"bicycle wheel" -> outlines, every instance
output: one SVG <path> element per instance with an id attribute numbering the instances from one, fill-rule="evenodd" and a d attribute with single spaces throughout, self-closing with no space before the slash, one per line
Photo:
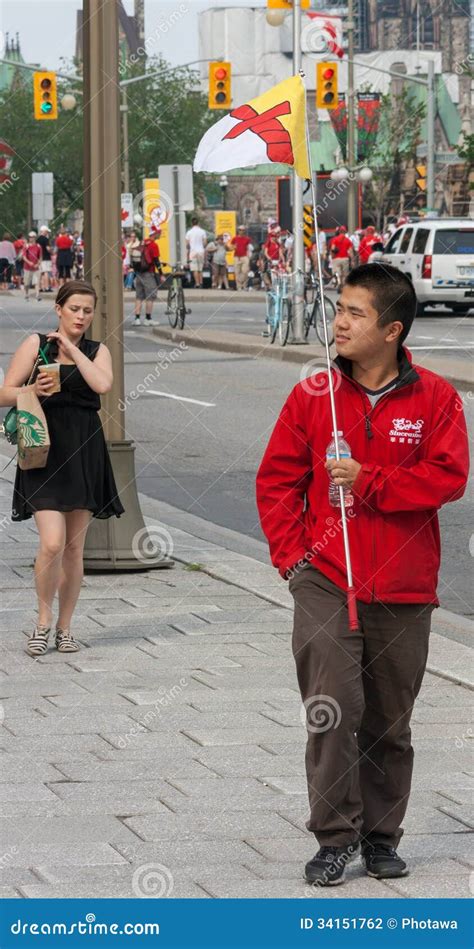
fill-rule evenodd
<path id="1" fill-rule="evenodd" d="M 280 342 L 282 346 L 286 345 L 288 341 L 290 333 L 290 329 L 292 324 L 292 308 L 291 301 L 287 299 L 282 300 L 281 317 L 279 326 L 280 330 Z"/>
<path id="2" fill-rule="evenodd" d="M 180 281 L 177 290 L 177 309 L 179 320 L 179 325 L 181 329 L 184 329 L 186 313 L 184 294 L 183 288 Z"/>
<path id="3" fill-rule="evenodd" d="M 324 302 L 326 314 L 326 326 L 329 346 L 333 343 L 334 339 L 333 326 L 336 311 L 333 301 L 324 294 Z M 312 320 L 318 338 L 323 345 L 325 344 L 323 313 L 319 300 L 317 300 L 313 312 Z"/>
<path id="4" fill-rule="evenodd" d="M 176 328 L 178 323 L 179 313 L 177 302 L 177 290 L 175 281 L 174 279 L 168 291 L 167 305 L 166 312 L 168 316 L 169 322 L 172 328 Z"/>
<path id="5" fill-rule="evenodd" d="M 314 303 L 308 304 L 305 301 L 304 305 L 303 316 L 303 334 L 305 341 L 308 337 L 312 323 L 312 316 L 314 307 Z"/>

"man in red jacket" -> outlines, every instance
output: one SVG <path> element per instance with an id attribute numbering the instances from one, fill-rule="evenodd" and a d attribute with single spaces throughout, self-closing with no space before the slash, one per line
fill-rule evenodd
<path id="1" fill-rule="evenodd" d="M 333 438 L 327 375 L 322 371 L 296 385 L 282 409 L 257 476 L 257 498 L 262 526 L 269 542 L 272 562 L 288 581 L 295 602 L 293 648 L 299 686 L 305 708 L 308 733 L 306 763 L 310 810 L 308 829 L 314 833 L 321 848 L 306 866 L 306 880 L 323 886 L 343 882 L 345 865 L 361 852 L 367 874 L 379 879 L 405 875 L 409 869 L 397 853 L 411 785 L 413 753 L 409 723 L 426 665 L 432 611 L 438 604 L 436 592 L 440 553 L 437 509 L 463 495 L 468 473 L 467 437 L 461 399 L 450 384 L 429 370 L 412 365 L 410 354 L 403 346 L 416 312 L 416 295 L 408 278 L 395 268 L 377 263 L 358 267 L 349 274 L 338 301 L 334 328 L 337 353 L 333 374 L 338 425 L 350 447 L 352 457 L 326 460 L 326 449 Z M 349 631 L 346 601 L 347 582 L 340 511 L 329 503 L 329 475 L 348 492 L 348 528 L 360 631 Z"/>

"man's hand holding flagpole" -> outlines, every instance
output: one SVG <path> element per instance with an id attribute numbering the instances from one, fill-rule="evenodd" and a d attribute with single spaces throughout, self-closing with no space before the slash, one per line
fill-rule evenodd
<path id="1" fill-rule="evenodd" d="M 259 164 L 284 163 L 294 168 L 298 176 L 311 182 L 320 301 L 323 317 L 325 348 L 328 376 L 328 387 L 335 444 L 336 460 L 340 460 L 338 428 L 324 298 L 324 292 L 317 217 L 316 192 L 312 167 L 306 108 L 306 91 L 303 79 L 304 74 L 301 70 L 299 75 L 291 77 L 249 102 L 232 110 L 206 132 L 199 144 L 194 161 L 194 170 L 219 173 L 236 168 L 252 166 Z M 348 529 L 343 485 L 339 485 L 339 492 L 347 581 L 347 598 L 350 630 L 358 630 L 357 608 L 353 582 Z"/>

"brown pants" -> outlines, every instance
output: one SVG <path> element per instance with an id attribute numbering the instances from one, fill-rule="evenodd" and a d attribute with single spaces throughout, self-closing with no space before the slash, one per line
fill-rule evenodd
<path id="1" fill-rule="evenodd" d="M 290 589 L 295 601 L 293 648 L 299 686 L 306 712 L 307 739 L 306 768 L 310 808 L 308 829 L 314 833 L 320 845 L 341 846 L 358 839 L 397 847 L 403 832 L 400 826 L 406 811 L 410 791 L 414 756 L 409 725 L 415 699 L 421 686 L 426 664 L 433 604 L 365 604 L 357 601 L 360 632 L 349 631 L 345 594 L 313 566 L 306 566 L 290 580 Z"/>

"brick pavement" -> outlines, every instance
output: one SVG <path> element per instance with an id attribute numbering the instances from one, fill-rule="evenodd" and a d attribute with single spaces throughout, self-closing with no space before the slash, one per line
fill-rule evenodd
<path id="1" fill-rule="evenodd" d="M 2 763 L 0 785 L 2 843 L 0 847 L 0 896 L 24 898 L 57 897 L 302 897 L 322 899 L 348 897 L 469 897 L 473 879 L 470 851 L 472 784 L 469 778 L 472 698 L 466 677 L 470 649 L 442 637 L 443 610 L 433 635 L 433 655 L 412 720 L 416 756 L 413 788 L 400 853 L 411 862 L 410 877 L 385 883 L 366 878 L 359 862 L 349 866 L 345 886 L 315 890 L 303 884 L 302 866 L 317 848 L 305 828 L 307 805 L 304 772 L 305 735 L 290 648 L 291 615 L 286 587 L 269 567 L 170 527 L 178 564 L 174 570 L 114 575 L 86 575 L 73 630 L 83 647 L 78 654 L 64 657 L 51 648 L 45 657 L 33 661 L 23 650 L 36 614 L 31 570 L 36 541 L 34 523 L 10 524 L 11 465 L 0 487 L 2 555 L 0 578 L 2 588 L 0 686 Z M 154 512 L 156 503 L 143 498 L 143 509 Z"/>

